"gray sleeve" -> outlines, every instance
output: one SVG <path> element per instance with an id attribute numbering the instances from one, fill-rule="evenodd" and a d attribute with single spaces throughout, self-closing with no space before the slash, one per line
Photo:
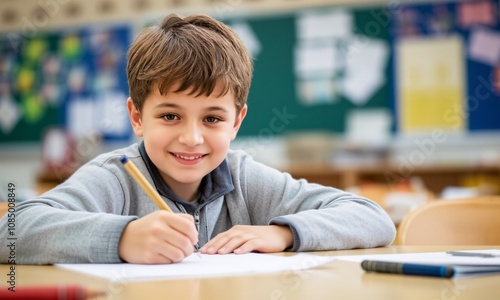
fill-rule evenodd
<path id="1" fill-rule="evenodd" d="M 288 225 L 292 230 L 294 237 L 293 247 L 286 250 L 295 251 L 334 250 L 358 248 L 368 248 L 389 245 L 394 239 L 396 234 L 395 225 L 385 211 L 376 203 L 365 198 L 330 187 L 309 183 L 303 179 L 297 180 L 291 177 L 288 173 L 284 173 L 256 162 L 250 159 L 242 159 L 241 174 L 242 188 L 253 224 L 265 224 Z"/>
<path id="2" fill-rule="evenodd" d="M 132 216 L 122 216 L 127 201 L 129 196 L 124 192 L 119 180 L 111 171 L 96 165 L 86 165 L 79 170 L 63 184 L 35 199 L 20 203 L 16 206 L 15 219 L 15 260 L 17 264 L 87 263 L 116 263 L 121 261 L 118 255 L 118 243 L 124 228 L 131 221 L 138 217 Z M 0 221 L 0 263 L 7 263 L 9 255 L 8 241 L 7 218 L 3 217 Z"/>

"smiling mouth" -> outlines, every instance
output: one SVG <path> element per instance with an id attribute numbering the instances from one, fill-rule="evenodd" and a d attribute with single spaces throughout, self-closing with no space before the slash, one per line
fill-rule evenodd
<path id="1" fill-rule="evenodd" d="M 176 153 L 172 153 L 174 156 L 185 160 L 194 160 L 204 157 L 205 155 L 188 156 L 175 154 Z"/>

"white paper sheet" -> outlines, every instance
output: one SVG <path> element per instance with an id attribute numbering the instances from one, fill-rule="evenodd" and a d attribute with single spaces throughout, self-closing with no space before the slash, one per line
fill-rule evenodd
<path id="1" fill-rule="evenodd" d="M 120 264 L 56 264 L 56 266 L 66 269 L 108 279 L 109 280 L 118 282 L 125 281 L 135 281 L 157 279 L 169 279 L 188 278 L 211 277 L 265 273 L 280 272 L 295 272 L 306 269 L 315 267 L 335 260 L 335 257 L 314 255 L 305 253 L 301 253 L 286 256 L 267 254 L 248 253 L 240 255 L 233 254 L 221 255 L 217 255 L 193 254 L 185 259 L 181 263 L 160 265 Z"/>
<path id="2" fill-rule="evenodd" d="M 472 31 L 469 44 L 469 54 L 472 59 L 494 66 L 498 65 L 500 61 L 500 35 L 496 32 L 491 30 L 481 29 L 477 29 Z"/>
<path id="3" fill-rule="evenodd" d="M 488 258 L 469 256 L 455 256 L 448 254 L 445 252 L 430 252 L 426 253 L 415 253 L 393 254 L 365 255 L 339 256 L 335 257 L 339 260 L 361 262 L 364 260 L 374 260 L 391 262 L 410 263 L 421 263 L 428 264 L 447 265 L 451 264 L 462 265 L 500 265 L 500 257 Z M 462 250 L 465 252 L 486 253 L 491 254 L 500 255 L 500 250 L 492 249 L 490 250 Z"/>
<path id="4" fill-rule="evenodd" d="M 96 127 L 94 117 L 97 110 L 95 102 L 91 99 L 85 98 L 75 98 L 68 101 L 68 112 L 67 110 L 68 118 L 68 125 L 69 131 L 73 137 L 78 139 L 91 134 L 97 130 Z"/>
<path id="5" fill-rule="evenodd" d="M 375 72 L 383 74 L 389 57 L 390 51 L 387 42 L 379 39 L 374 39 L 363 37 L 354 37 L 347 42 L 346 63 L 346 72 L 350 73 L 367 72 Z"/>
<path id="6" fill-rule="evenodd" d="M 353 23 L 353 18 L 351 12 L 340 9 L 327 12 L 313 12 L 305 13 L 299 17 L 296 23 L 298 36 L 300 40 L 339 38 L 349 37 L 352 33 Z"/>
<path id="7" fill-rule="evenodd" d="M 385 78 L 383 74 L 378 72 L 370 72 L 366 71 L 368 72 L 347 73 L 341 86 L 341 91 L 347 98 L 352 103 L 359 106 L 365 105 L 369 101 L 373 95 L 385 82 Z"/>
<path id="8" fill-rule="evenodd" d="M 9 134 L 16 126 L 20 120 L 22 115 L 22 112 L 17 103 L 10 97 L 0 97 L 0 130 L 5 134 Z"/>
<path id="9" fill-rule="evenodd" d="M 337 48 L 331 43 L 326 43 L 322 45 L 315 45 L 303 43 L 295 49 L 295 72 L 297 77 L 302 78 L 308 78 L 329 77 L 333 76 L 340 67 L 341 61 L 338 57 Z"/>
<path id="10" fill-rule="evenodd" d="M 98 109 L 96 113 L 99 117 L 99 129 L 102 133 L 115 136 L 124 137 L 130 132 L 130 123 L 127 110 L 125 105 L 127 97 L 124 93 L 116 91 L 104 93 L 98 100 Z"/>
<path id="11" fill-rule="evenodd" d="M 383 41 L 375 39 L 365 39 L 364 43 L 357 46 L 350 47 L 346 57 L 345 77 L 342 87 L 342 92 L 353 104 L 360 105 L 366 104 L 371 98 L 386 81 L 384 70 L 387 63 L 389 52 L 387 43 Z"/>

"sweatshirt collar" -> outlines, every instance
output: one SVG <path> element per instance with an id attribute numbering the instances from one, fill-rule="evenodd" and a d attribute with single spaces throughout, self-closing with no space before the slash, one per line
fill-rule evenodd
<path id="1" fill-rule="evenodd" d="M 211 202 L 228 193 L 234 189 L 234 186 L 232 182 L 232 178 L 226 158 L 221 164 L 203 178 L 198 190 L 200 194 L 199 204 L 205 205 L 207 203 Z M 152 178 L 156 188 L 161 195 L 184 206 L 189 213 L 191 213 L 197 208 L 193 204 L 184 200 L 175 194 L 162 179 L 157 167 L 154 164 L 149 157 L 147 153 L 143 141 L 139 146 L 139 151 Z"/>

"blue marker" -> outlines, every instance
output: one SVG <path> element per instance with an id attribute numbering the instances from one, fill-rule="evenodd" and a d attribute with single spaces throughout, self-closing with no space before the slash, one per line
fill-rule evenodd
<path id="1" fill-rule="evenodd" d="M 439 265 L 431 265 L 408 263 L 387 262 L 381 261 L 365 260 L 360 264 L 365 271 L 372 272 L 399 274 L 412 275 L 427 276 L 447 278 L 453 277 L 455 273 L 453 266 Z"/>

